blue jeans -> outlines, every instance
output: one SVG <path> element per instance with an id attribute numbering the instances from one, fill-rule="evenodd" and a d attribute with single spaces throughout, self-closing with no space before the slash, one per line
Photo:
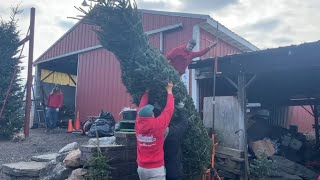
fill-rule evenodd
<path id="1" fill-rule="evenodd" d="M 54 108 L 48 107 L 46 114 L 47 118 L 47 127 L 48 129 L 52 129 L 56 128 L 58 119 L 58 111 L 57 113 L 56 108 Z"/>

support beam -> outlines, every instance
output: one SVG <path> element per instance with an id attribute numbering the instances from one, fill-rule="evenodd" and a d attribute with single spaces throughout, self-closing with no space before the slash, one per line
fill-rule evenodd
<path id="1" fill-rule="evenodd" d="M 319 124 L 318 122 L 320 114 L 319 113 L 319 105 L 317 104 L 318 105 L 311 106 L 311 107 L 313 111 L 315 123 L 315 131 L 316 141 L 316 145 L 318 148 L 320 144 L 319 143 Z"/>
<path id="2" fill-rule="evenodd" d="M 245 88 L 248 88 L 256 79 L 256 75 L 253 75 L 247 83 L 246 82 Z"/>
<path id="3" fill-rule="evenodd" d="M 301 106 L 302 108 L 312 116 L 314 117 L 314 114 L 312 113 L 302 105 Z"/>
<path id="4" fill-rule="evenodd" d="M 240 141 L 239 148 L 244 151 L 245 167 L 244 175 L 244 179 L 247 180 L 250 174 L 249 171 L 248 153 L 247 142 L 247 135 L 246 128 L 247 130 L 246 113 L 246 78 L 245 74 L 241 73 L 238 76 L 238 100 L 240 105 L 239 122 L 239 129 L 242 130 L 240 134 Z M 242 132 L 242 137 L 241 135 Z"/>
<path id="5" fill-rule="evenodd" d="M 31 96 L 32 78 L 33 80 L 32 73 L 33 54 L 34 44 L 34 37 L 35 19 L 35 8 L 31 7 L 30 26 L 29 45 L 28 65 L 28 67 L 27 84 L 26 89 L 26 99 L 25 114 L 24 129 L 24 133 L 25 137 L 29 137 L 30 121 L 31 101 Z"/>
<path id="6" fill-rule="evenodd" d="M 29 40 L 30 36 L 28 34 L 25 38 L 20 41 L 18 45 L 21 46 Z"/>
<path id="7" fill-rule="evenodd" d="M 42 81 L 46 80 L 48 77 L 54 73 L 56 72 L 54 71 L 51 72 L 46 76 L 42 79 L 40 80 Z"/>
<path id="8" fill-rule="evenodd" d="M 70 74 L 67 74 L 68 76 L 74 84 L 76 87 L 77 84 L 75 80 L 74 80 Z"/>
<path id="9" fill-rule="evenodd" d="M 161 52 L 163 52 L 164 44 L 163 46 L 164 41 L 163 32 L 160 32 L 160 37 L 159 48 Z"/>
<path id="10" fill-rule="evenodd" d="M 236 87 L 234 88 L 238 90 L 238 87 L 236 83 L 231 79 L 229 77 L 225 77 L 226 80 L 234 87 Z"/>

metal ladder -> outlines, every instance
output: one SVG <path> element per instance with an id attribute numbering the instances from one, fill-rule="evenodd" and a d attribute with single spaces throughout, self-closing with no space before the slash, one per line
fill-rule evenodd
<path id="1" fill-rule="evenodd" d="M 46 128 L 47 121 L 46 116 L 44 104 L 43 103 L 42 105 L 43 95 L 41 92 L 40 94 L 42 97 L 39 98 L 41 98 L 39 102 L 39 100 L 35 95 L 34 89 L 34 85 L 32 85 L 32 90 L 34 105 L 35 111 L 38 121 L 38 128 L 44 127 Z M 42 116 L 43 118 L 40 117 Z"/>

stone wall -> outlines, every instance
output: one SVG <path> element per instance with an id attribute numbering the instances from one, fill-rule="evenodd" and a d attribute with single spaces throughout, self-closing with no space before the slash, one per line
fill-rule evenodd
<path id="1" fill-rule="evenodd" d="M 112 168 L 111 173 L 112 179 L 119 180 L 138 180 L 136 157 L 137 157 L 136 152 L 136 140 L 135 133 L 129 132 L 115 132 L 116 142 L 117 145 L 104 145 L 100 146 L 101 151 L 103 155 L 107 158 L 108 162 Z M 81 153 L 81 165 L 85 165 L 92 156 L 96 153 L 97 149 L 94 145 L 84 145 L 80 147 Z"/>

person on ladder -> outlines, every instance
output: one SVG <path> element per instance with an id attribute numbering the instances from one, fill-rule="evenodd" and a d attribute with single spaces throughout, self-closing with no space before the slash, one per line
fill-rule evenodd
<path id="1" fill-rule="evenodd" d="M 60 88 L 60 85 L 56 83 L 50 94 L 48 98 L 46 111 L 47 121 L 47 132 L 56 128 L 58 119 L 59 119 L 58 115 L 59 111 L 62 106 L 63 102 L 63 94 Z"/>
<path id="2" fill-rule="evenodd" d="M 210 46 L 200 51 L 194 52 L 192 51 L 193 49 L 196 45 L 197 44 L 195 40 L 192 39 L 186 44 L 180 46 L 174 49 L 170 52 L 166 56 L 170 65 L 172 65 L 178 72 L 180 76 L 184 74 L 186 69 L 193 59 L 197 57 L 200 57 L 206 54 L 211 49 L 217 45 L 217 41 L 212 43 Z"/>

